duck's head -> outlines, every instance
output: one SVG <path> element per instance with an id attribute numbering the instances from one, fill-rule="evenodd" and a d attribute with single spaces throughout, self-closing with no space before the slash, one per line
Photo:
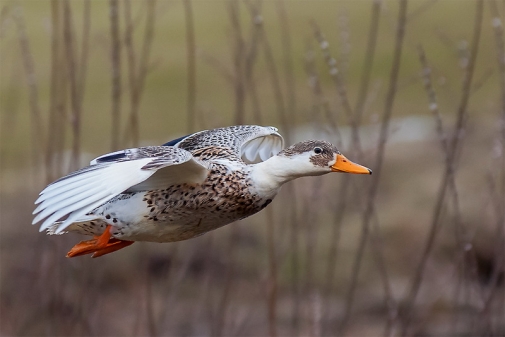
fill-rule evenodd
<path id="1" fill-rule="evenodd" d="M 373 174 L 370 169 L 355 163 L 346 158 L 334 145 L 328 142 L 320 140 L 309 140 L 297 143 L 281 151 L 277 155 L 282 163 L 283 169 L 294 177 L 320 175 L 332 172 L 339 172 L 359 174 Z"/>
<path id="2" fill-rule="evenodd" d="M 293 145 L 281 151 L 276 155 L 263 162 L 254 165 L 251 177 L 260 190 L 268 191 L 277 190 L 280 186 L 286 182 L 300 177 L 321 175 L 332 172 L 339 172 L 359 174 L 372 174 L 371 170 L 365 167 L 352 162 L 345 157 L 335 146 L 328 142 L 319 140 L 308 140 Z"/>

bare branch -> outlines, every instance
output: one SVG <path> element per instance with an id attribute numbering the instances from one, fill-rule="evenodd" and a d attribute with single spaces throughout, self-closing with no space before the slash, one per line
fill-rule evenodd
<path id="1" fill-rule="evenodd" d="M 77 74 L 78 61 L 76 60 L 74 42 L 74 38 L 72 16 L 70 4 L 67 0 L 63 2 L 64 16 L 64 36 L 67 66 L 67 73 L 70 84 L 70 102 L 72 110 L 72 114 L 71 121 L 73 137 L 72 154 L 71 164 L 70 170 L 74 170 L 77 169 L 79 162 L 80 149 L 81 145 L 80 143 L 81 123 L 81 109 L 79 89 Z"/>
<path id="2" fill-rule="evenodd" d="M 195 36 L 194 27 L 193 12 L 191 0 L 183 0 L 185 17 L 186 27 L 187 65 L 187 107 L 188 129 L 189 134 L 195 130 L 195 122 L 196 90 L 196 55 Z"/>
<path id="3" fill-rule="evenodd" d="M 446 164 L 444 174 L 437 198 L 435 206 L 429 233 L 421 258 L 416 270 L 409 293 L 406 300 L 407 306 L 406 320 L 402 328 L 402 335 L 406 335 L 413 313 L 413 306 L 421 285 L 427 261 L 433 247 L 439 226 L 439 222 L 442 211 L 446 193 L 452 179 L 454 172 L 454 163 L 462 132 L 467 114 L 467 107 L 471 91 L 472 82 L 478 50 L 482 25 L 483 5 L 483 1 L 479 0 L 476 4 L 476 12 L 472 43 L 472 48 L 463 79 L 462 96 L 457 111 L 457 118 L 454 129 L 454 133 L 447 146 Z"/>
<path id="4" fill-rule="evenodd" d="M 111 137 L 112 140 L 111 145 L 112 152 L 119 148 L 121 105 L 121 91 L 122 93 L 121 84 L 121 49 L 119 21 L 119 4 L 118 0 L 110 0 L 109 3 L 110 27 L 111 39 L 111 68 L 112 90 L 111 94 L 112 106 Z"/>
<path id="5" fill-rule="evenodd" d="M 398 14 L 398 22 L 396 34 L 395 47 L 393 54 L 393 58 L 388 90 L 387 92 L 384 111 L 382 117 L 382 122 L 379 137 L 379 141 L 375 161 L 374 172 L 367 198 L 366 208 L 363 215 L 362 232 L 359 242 L 356 257 L 353 266 L 350 287 L 347 294 L 345 312 L 340 327 L 340 334 L 344 334 L 350 317 L 363 256 L 365 247 L 369 233 L 370 221 L 373 214 L 375 198 L 377 191 L 381 173 L 385 147 L 389 131 L 389 123 L 392 113 L 401 61 L 402 50 L 406 26 L 407 0 L 400 0 L 400 6 Z"/>
<path id="6" fill-rule="evenodd" d="M 42 132 L 42 121 L 39 103 L 38 88 L 33 57 L 31 50 L 29 41 L 27 36 L 23 12 L 21 7 L 17 7 L 15 12 L 16 14 L 15 18 L 16 20 L 18 31 L 18 37 L 21 53 L 22 60 L 24 66 L 29 93 L 29 101 L 32 120 L 31 118 L 32 151 L 34 168 L 39 163 L 40 159 L 40 153 L 43 153 L 45 138 Z"/>

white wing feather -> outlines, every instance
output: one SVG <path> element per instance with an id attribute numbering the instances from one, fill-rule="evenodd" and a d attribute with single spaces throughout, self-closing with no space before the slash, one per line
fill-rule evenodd
<path id="1" fill-rule="evenodd" d="M 45 219 L 40 227 L 40 231 L 47 229 L 56 221 L 68 215 L 67 219 L 61 222 L 55 230 L 55 234 L 60 233 L 74 221 L 82 218 L 89 212 L 123 192 L 134 192 L 165 188 L 171 184 L 203 182 L 208 173 L 208 168 L 201 162 L 194 159 L 188 151 L 205 146 L 219 146 L 228 145 L 239 153 L 245 162 L 251 164 L 266 160 L 281 151 L 283 147 L 283 139 L 275 127 L 245 126 L 232 127 L 198 132 L 183 139 L 174 146 L 161 147 L 169 155 L 164 159 L 163 154 L 146 157 L 128 157 L 133 154 L 137 154 L 136 149 L 124 150 L 107 154 L 94 159 L 89 167 L 76 171 L 46 187 L 35 203 L 39 205 L 32 214 L 36 214 L 33 224 Z M 222 138 L 219 134 L 231 135 L 231 143 L 223 144 Z M 178 157 L 175 161 L 174 155 Z"/>
<path id="2" fill-rule="evenodd" d="M 190 183 L 203 181 L 208 173 L 207 167 L 193 158 L 189 152 L 181 149 L 171 149 L 171 153 L 179 156 L 176 161 L 173 157 L 164 158 L 163 156 L 142 158 L 131 160 L 102 163 L 96 164 L 82 170 L 72 173 L 48 186 L 41 192 L 36 204 L 40 204 L 32 214 L 37 214 L 32 223 L 32 225 L 44 219 L 39 231 L 43 231 L 51 226 L 54 222 L 67 215 L 67 219 L 60 223 L 54 233 L 59 234 L 74 221 L 83 217 L 97 207 L 105 203 L 119 194 L 126 191 L 131 192 L 165 188 L 173 184 L 186 182 Z"/>
<path id="3" fill-rule="evenodd" d="M 33 221 L 33 225 L 50 214 L 53 214 L 41 224 L 40 231 L 47 229 L 53 222 L 68 214 L 72 216 L 84 215 L 98 206 L 92 207 L 98 202 L 104 200 L 102 203 L 110 199 L 132 186 L 150 177 L 156 171 L 146 170 L 141 170 L 141 168 L 151 161 L 151 157 L 132 161 L 118 162 L 106 165 L 101 165 L 100 168 L 58 181 L 48 187 L 57 185 L 53 190 L 48 192 L 50 195 L 45 197 L 46 190 L 42 191 L 41 198 L 46 197 L 33 214 L 40 212 Z M 68 219 L 59 226 L 56 233 L 62 230 L 67 226 Z M 61 203 L 58 201 L 63 194 L 67 199 Z M 77 188 L 75 182 L 85 182 Z M 83 179 L 83 176 L 92 176 L 93 179 Z M 82 192 L 87 189 L 90 193 Z"/>
<path id="4" fill-rule="evenodd" d="M 247 163 L 251 164 L 260 162 L 266 160 L 280 152 L 283 148 L 283 138 L 276 132 L 272 132 L 271 134 L 265 135 L 260 136 L 252 139 L 244 143 L 241 148 L 241 152 L 243 160 Z"/>

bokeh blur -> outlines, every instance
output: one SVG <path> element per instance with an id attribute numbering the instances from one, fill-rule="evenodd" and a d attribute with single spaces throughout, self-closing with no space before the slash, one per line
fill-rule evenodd
<path id="1" fill-rule="evenodd" d="M 0 335 L 5 336 L 436 336 L 505 336 L 505 57 L 503 27 L 505 5 L 502 1 L 370 0 L 350 1 L 254 0 L 235 1 L 173 0 L 35 0 L 0 0 Z M 337 174 L 299 179 L 286 185 L 273 203 L 263 212 L 195 239 L 171 244 L 139 243 L 101 258 L 65 258 L 66 251 L 83 238 L 77 235 L 47 236 L 31 224 L 34 199 L 45 185 L 106 152 L 130 147 L 160 144 L 191 132 L 235 124 L 277 125 L 288 144 L 311 138 L 333 141 L 348 158 L 374 169 L 372 177 Z"/>

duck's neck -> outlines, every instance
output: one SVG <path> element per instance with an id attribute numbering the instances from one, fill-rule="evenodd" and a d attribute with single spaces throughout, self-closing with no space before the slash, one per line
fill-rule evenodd
<path id="1" fill-rule="evenodd" d="M 256 164 L 252 166 L 250 176 L 256 189 L 260 194 L 265 195 L 276 194 L 284 183 L 299 177 L 302 176 L 294 169 L 293 164 L 289 158 L 282 156 L 273 156 L 267 160 Z"/>

